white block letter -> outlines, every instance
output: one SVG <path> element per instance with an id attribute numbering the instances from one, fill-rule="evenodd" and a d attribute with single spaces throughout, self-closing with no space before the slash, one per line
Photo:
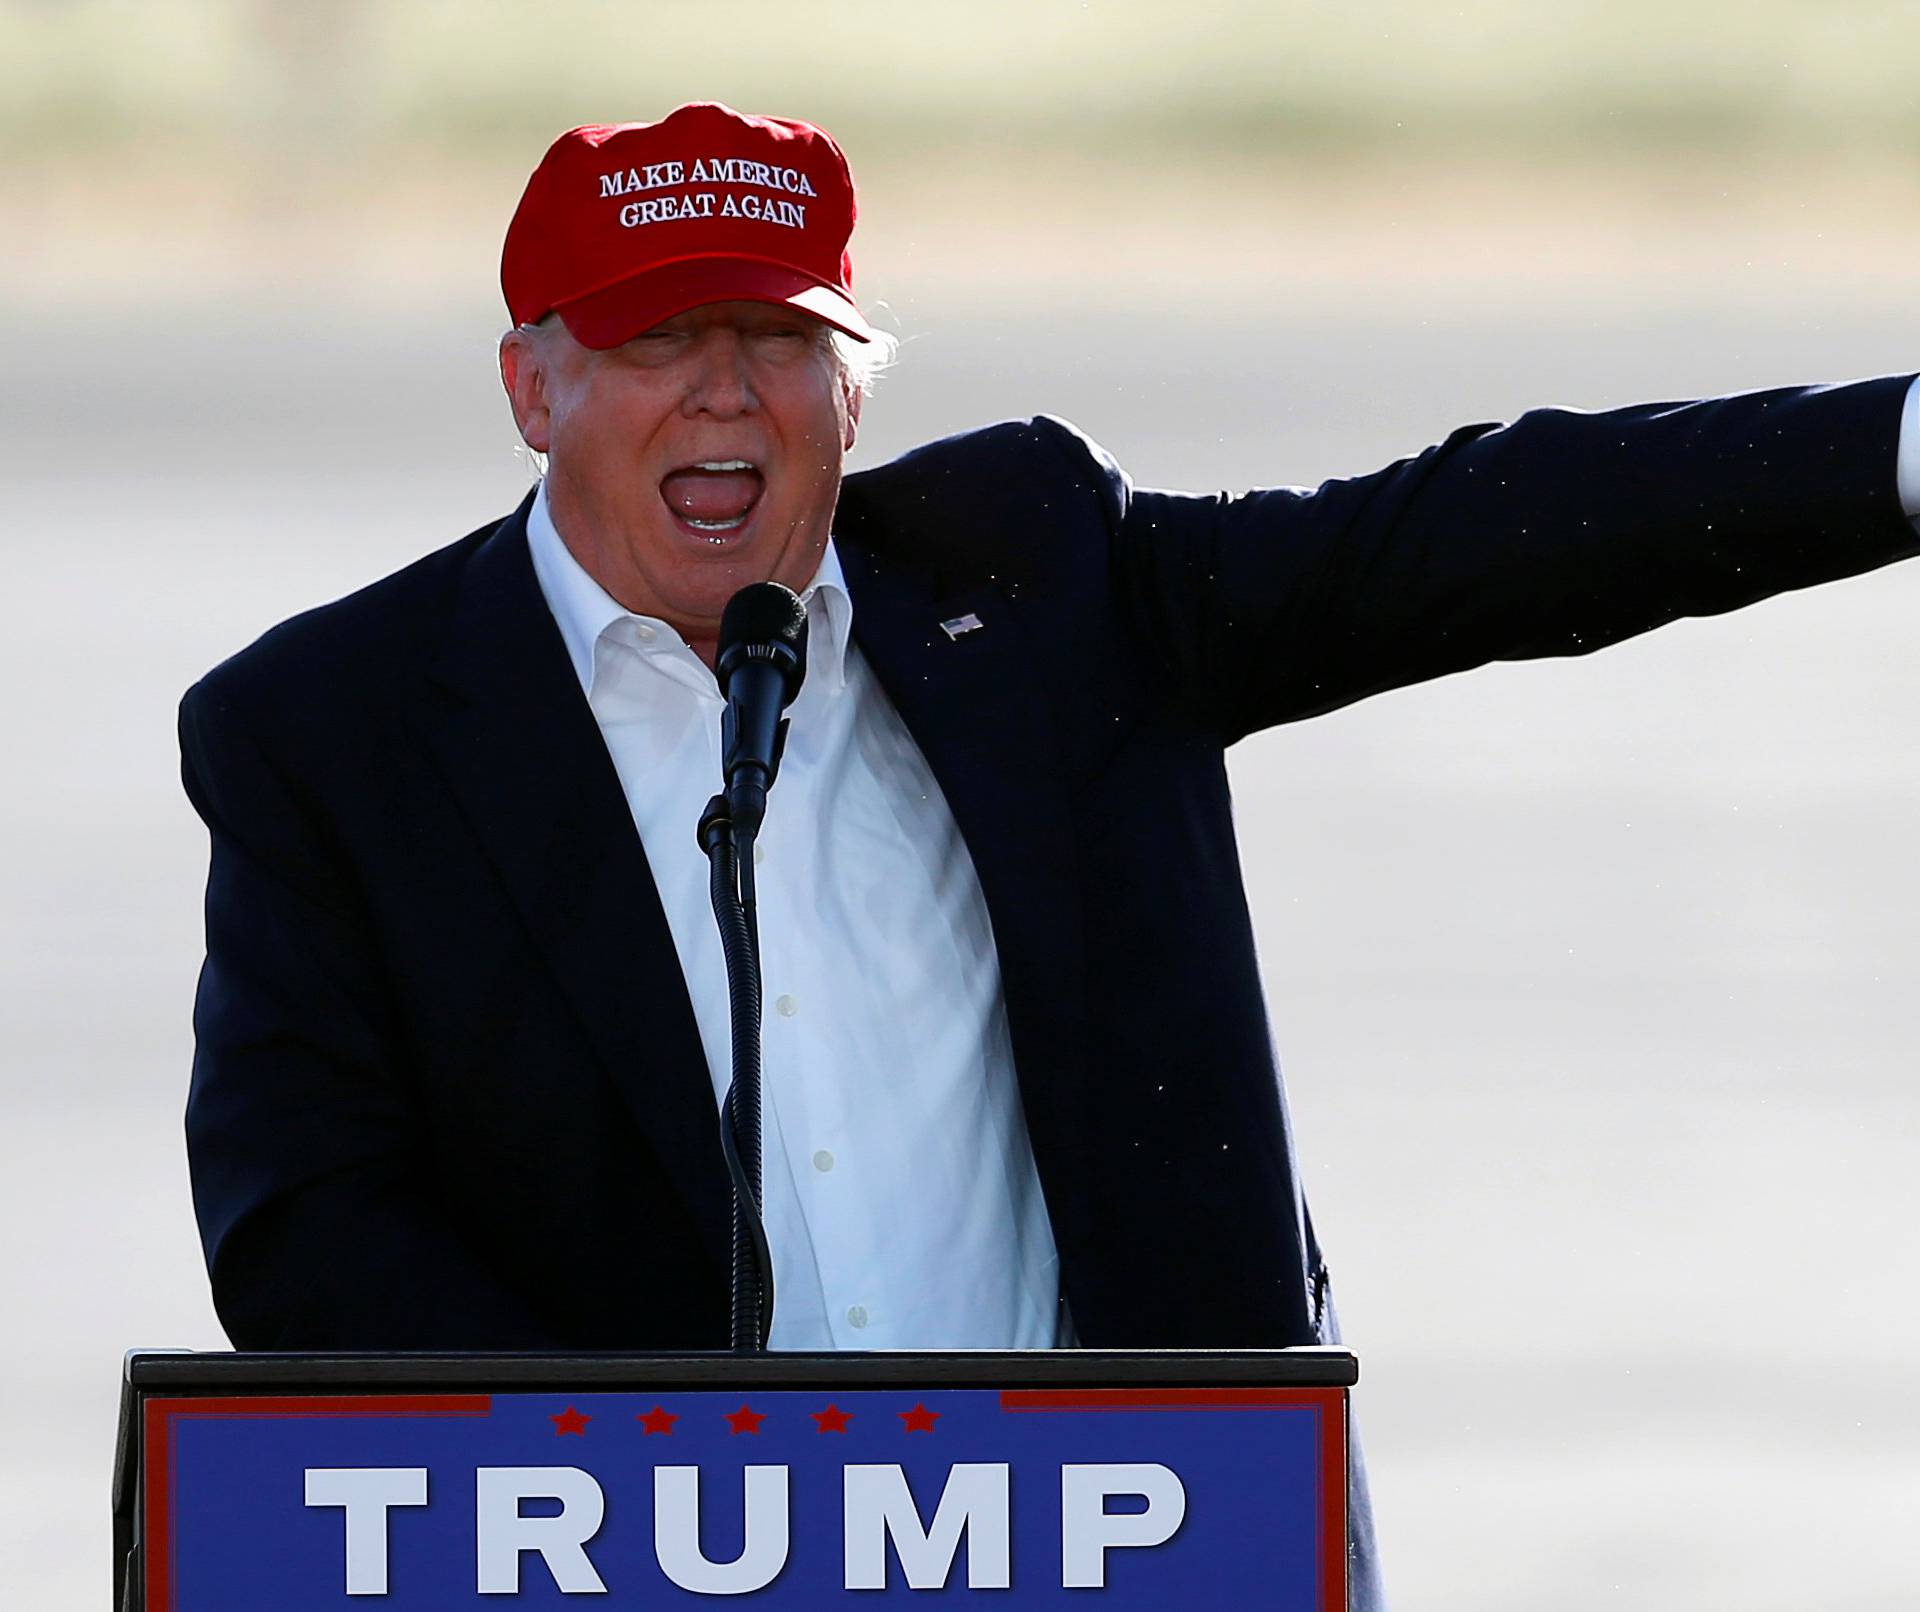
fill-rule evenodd
<path id="1" fill-rule="evenodd" d="M 1062 1516 L 1062 1585 L 1069 1588 L 1105 1586 L 1105 1551 L 1111 1547 L 1151 1547 L 1168 1541 L 1183 1522 L 1187 1503 L 1183 1484 L 1170 1468 L 1157 1463 L 1064 1465 L 1061 1470 Z M 1105 1499 L 1113 1494 L 1140 1495 L 1148 1501 L 1144 1511 L 1130 1513 L 1107 1513 Z"/>
<path id="2" fill-rule="evenodd" d="M 782 1466 L 747 1466 L 744 1470 L 744 1538 L 740 1555 L 730 1562 L 714 1563 L 703 1555 L 699 1541 L 699 1468 L 688 1466 L 663 1466 L 655 1468 L 655 1552 L 664 1574 L 678 1586 L 697 1593 L 721 1595 L 750 1593 L 769 1585 L 785 1567 L 789 1552 L 788 1467 Z"/>
<path id="3" fill-rule="evenodd" d="M 577 1467 L 482 1467 L 476 1470 L 477 1591 L 482 1594 L 517 1594 L 520 1589 L 520 1559 L 523 1552 L 538 1551 L 562 1594 L 607 1593 L 584 1548 L 603 1523 L 605 1504 L 603 1492 L 593 1477 Z M 520 1503 L 527 1499 L 559 1500 L 561 1511 L 553 1516 L 521 1516 Z"/>
<path id="4" fill-rule="evenodd" d="M 1002 1589 L 1011 1587 L 1009 1466 L 1003 1463 L 964 1463 L 952 1465 L 931 1528 L 925 1528 L 900 1465 L 848 1465 L 844 1470 L 844 1584 L 847 1589 L 886 1589 L 887 1540 L 891 1537 L 910 1589 L 945 1589 L 964 1527 L 968 1551 L 968 1588 Z"/>
<path id="5" fill-rule="evenodd" d="M 424 1506 L 428 1499 L 428 1473 L 426 1468 L 339 1468 L 305 1470 L 305 1505 L 309 1507 L 343 1507 L 345 1514 L 345 1594 L 350 1595 L 384 1595 L 388 1593 L 388 1508 L 395 1506 Z"/>

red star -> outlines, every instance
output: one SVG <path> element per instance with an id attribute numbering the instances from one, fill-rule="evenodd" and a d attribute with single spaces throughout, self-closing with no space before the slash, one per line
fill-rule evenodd
<path id="1" fill-rule="evenodd" d="M 725 1418 L 733 1435 L 744 1433 L 757 1435 L 761 1424 L 766 1418 L 764 1414 L 754 1412 L 744 1403 L 736 1412 L 726 1414 Z"/>
<path id="2" fill-rule="evenodd" d="M 571 1434 L 583 1437 L 585 1427 L 592 1417 L 578 1412 L 570 1405 L 564 1413 L 551 1415 L 549 1419 L 555 1424 L 556 1436 Z"/>
<path id="3" fill-rule="evenodd" d="M 810 1413 L 817 1424 L 819 1433 L 833 1433 L 844 1434 L 852 1413 L 845 1412 L 830 1404 L 825 1410 L 817 1413 Z"/>
<path id="4" fill-rule="evenodd" d="M 652 1411 L 636 1415 L 635 1420 L 641 1422 L 645 1434 L 650 1436 L 654 1434 L 671 1435 L 673 1431 L 673 1425 L 679 1418 L 677 1414 L 666 1412 L 662 1407 L 656 1406 Z"/>
<path id="5" fill-rule="evenodd" d="M 898 1413 L 904 1424 L 904 1431 L 910 1434 L 914 1432 L 932 1432 L 935 1422 L 941 1413 L 928 1411 L 922 1403 L 918 1403 L 911 1411 Z"/>

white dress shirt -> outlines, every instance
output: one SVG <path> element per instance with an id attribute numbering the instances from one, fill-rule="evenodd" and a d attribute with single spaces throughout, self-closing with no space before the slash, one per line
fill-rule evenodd
<path id="1" fill-rule="evenodd" d="M 852 604 L 831 542 L 806 599 L 810 658 L 761 838 L 756 872 L 764 984 L 764 1218 L 776 1272 L 771 1347 L 782 1349 L 1036 1348 L 1068 1342 L 1055 1248 L 1016 1084 L 996 952 L 973 863 L 928 765 L 851 639 Z M 692 1001 L 718 1106 L 730 1081 L 729 992 L 695 825 L 721 780 L 720 696 L 714 675 L 664 620 L 629 614 L 581 568 L 554 528 L 543 484 L 527 520 L 533 566 L 616 769 L 658 889 Z"/>

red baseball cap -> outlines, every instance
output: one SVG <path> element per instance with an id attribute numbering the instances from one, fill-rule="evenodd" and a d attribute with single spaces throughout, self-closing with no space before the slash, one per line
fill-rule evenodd
<path id="1" fill-rule="evenodd" d="M 827 133 L 805 122 L 741 114 L 720 103 L 698 102 L 680 106 L 658 122 L 582 126 L 559 136 L 532 173 L 506 234 L 500 276 L 510 316 L 517 326 L 556 312 L 574 337 L 589 348 L 613 348 L 666 319 L 703 303 L 738 299 L 789 305 L 863 341 L 874 335 L 852 299 L 849 241 L 856 215 L 855 190 L 844 154 Z"/>

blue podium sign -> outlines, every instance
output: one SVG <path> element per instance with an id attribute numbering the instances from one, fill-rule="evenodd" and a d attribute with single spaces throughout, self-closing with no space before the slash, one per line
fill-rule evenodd
<path id="1" fill-rule="evenodd" d="M 1345 1605 L 1346 1393 L 1331 1387 L 928 1387 L 672 1388 L 634 1392 L 148 1396 L 143 1403 L 142 1573 L 146 1612 L 316 1612 L 375 1605 L 416 1612 L 509 1605 L 675 1607 L 743 1594 L 772 1609 L 932 1594 L 989 1605 L 1238 1608 L 1336 1612 Z"/>

